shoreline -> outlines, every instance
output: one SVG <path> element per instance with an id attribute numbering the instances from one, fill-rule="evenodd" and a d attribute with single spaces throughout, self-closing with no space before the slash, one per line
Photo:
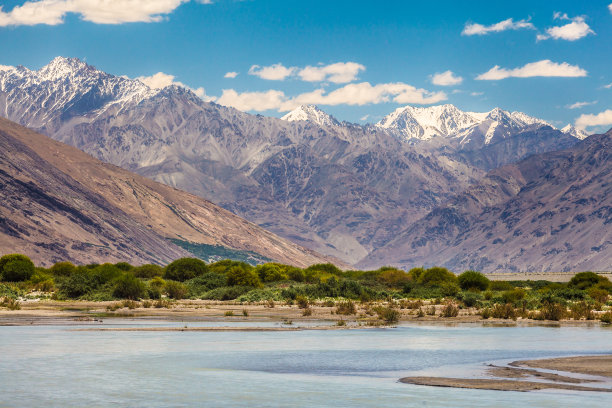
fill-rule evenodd
<path id="1" fill-rule="evenodd" d="M 484 378 L 460 378 L 421 376 L 413 376 L 401 378 L 400 383 L 427 386 L 505 391 L 518 391 L 522 392 L 551 389 L 587 392 L 612 392 L 612 355 L 591 355 L 514 361 L 505 366 L 488 365 Z M 593 378 L 584 377 L 589 376 Z"/>
<path id="2" fill-rule="evenodd" d="M 484 319 L 473 310 L 468 310 L 456 317 L 443 317 L 439 315 L 418 317 L 413 309 L 397 309 L 400 313 L 399 321 L 391 323 L 384 323 L 374 315 L 359 313 L 349 315 L 337 314 L 335 306 L 309 305 L 310 315 L 304 316 L 304 309 L 297 306 L 278 303 L 271 307 L 265 302 L 242 304 L 232 301 L 183 300 L 169 303 L 167 307 L 158 308 L 152 307 L 144 308 L 140 302 L 137 307 L 131 308 L 124 306 L 118 301 L 74 301 L 30 300 L 21 302 L 21 310 L 0 309 L 0 326 L 57 325 L 67 325 L 118 319 L 182 321 L 189 322 L 246 322 L 281 322 L 287 320 L 295 322 L 324 322 L 333 324 L 343 320 L 349 326 L 362 325 L 357 327 L 388 327 L 392 325 L 405 323 L 416 324 L 435 324 L 452 325 L 473 324 L 503 327 L 528 326 L 547 326 L 558 327 L 563 326 L 592 327 L 607 326 L 598 320 L 563 320 L 555 321 L 520 318 L 516 320 L 506 319 Z"/>

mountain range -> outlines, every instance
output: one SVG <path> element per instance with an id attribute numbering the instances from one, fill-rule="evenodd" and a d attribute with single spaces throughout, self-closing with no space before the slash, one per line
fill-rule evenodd
<path id="1" fill-rule="evenodd" d="M 187 249 L 197 249 L 200 254 L 207 253 L 211 259 L 227 255 L 254 262 L 273 260 L 302 267 L 321 262 L 341 262 L 300 247 L 234 215 L 203 199 L 102 162 L 74 148 L 0 118 L 0 185 L 0 253 L 20 252 L 27 253 L 36 263 L 47 266 L 58 261 L 70 261 L 80 263 L 129 261 L 135 264 L 148 263 L 166 263 L 182 256 L 193 256 Z"/>
<path id="2" fill-rule="evenodd" d="M 403 248 L 399 241 L 405 232 L 486 179 L 496 168 L 521 161 L 530 156 L 575 147 L 587 136 L 570 125 L 560 130 L 542 120 L 517 112 L 508 112 L 498 108 L 485 113 L 464 112 L 450 104 L 425 108 L 405 107 L 398 109 L 377 123 L 363 126 L 339 121 L 314 106 L 302 106 L 279 119 L 249 114 L 202 100 L 187 89 L 175 86 L 155 90 L 136 80 L 107 74 L 79 60 L 59 57 L 36 72 L 23 67 L 4 68 L 0 72 L 0 114 L 10 119 L 84 151 L 101 160 L 207 199 L 297 244 L 353 264 L 375 266 L 400 259 L 384 248 Z M 501 262 L 492 262 L 487 270 L 503 267 Z M 420 257 L 402 257 L 418 263 Z"/>

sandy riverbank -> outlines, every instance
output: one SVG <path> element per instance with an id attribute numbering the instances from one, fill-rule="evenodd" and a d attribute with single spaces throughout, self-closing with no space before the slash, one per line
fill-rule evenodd
<path id="1" fill-rule="evenodd" d="M 381 321 L 373 310 L 375 305 L 365 305 L 356 303 L 356 313 L 351 315 L 337 315 L 335 306 L 326 306 L 321 302 L 309 306 L 310 315 L 304 315 L 304 310 L 295 305 L 280 303 L 271 304 L 267 302 L 243 304 L 232 301 L 184 300 L 164 303 L 165 307 L 155 307 L 155 303 L 137 302 L 131 308 L 118 301 L 99 302 L 87 301 L 28 300 L 20 302 L 21 310 L 10 310 L 0 307 L 0 325 L 79 324 L 85 321 L 107 320 L 114 318 L 152 319 L 176 321 L 254 321 L 280 321 L 290 320 L 296 322 L 325 322 L 329 325 L 341 320 L 358 325 L 380 325 Z M 446 318 L 440 316 L 440 312 L 444 305 L 429 305 L 422 308 L 436 308 L 436 315 L 426 315 L 418 318 L 417 309 L 396 309 L 399 313 L 399 322 L 456 324 L 475 323 L 498 326 L 533 325 L 573 325 L 588 326 L 601 325 L 599 321 L 574 320 L 552 321 L 538 321 L 527 319 L 508 320 L 498 319 L 483 319 L 477 313 L 477 309 L 461 309 L 458 317 Z"/>
<path id="2" fill-rule="evenodd" d="M 535 360 L 525 360 L 512 362 L 507 367 L 489 366 L 486 371 L 487 378 L 459 378 L 437 377 L 424 377 L 418 376 L 401 378 L 400 382 L 409 384 L 446 387 L 510 391 L 529 391 L 547 389 L 554 389 L 580 391 L 612 392 L 612 354 L 602 356 L 589 356 L 569 357 Z M 585 375 L 598 377 L 584 378 Z M 571 376 L 578 373 L 583 376 Z M 555 372 L 545 371 L 541 370 L 554 370 Z"/>

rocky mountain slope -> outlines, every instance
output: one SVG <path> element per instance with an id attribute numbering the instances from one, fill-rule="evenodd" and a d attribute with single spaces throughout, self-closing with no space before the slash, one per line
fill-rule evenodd
<path id="1" fill-rule="evenodd" d="M 457 270 L 474 269 L 486 272 L 501 271 L 557 271 L 612 270 L 612 130 L 603 135 L 593 135 L 570 149 L 533 156 L 520 162 L 491 171 L 481 182 L 438 207 L 403 231 L 388 245 L 372 253 L 360 266 L 369 267 L 389 263 L 406 267 L 418 265 L 441 265 Z"/>
<path id="2" fill-rule="evenodd" d="M 361 126 L 339 121 L 314 106 L 302 106 L 285 116 L 284 120 L 248 114 L 212 103 L 204 102 L 189 90 L 173 86 L 162 89 L 151 89 L 139 81 L 107 74 L 78 60 L 59 57 L 38 71 L 20 67 L 0 70 L 0 114 L 86 152 L 102 160 L 205 198 L 295 243 L 354 263 L 386 244 L 411 223 L 481 178 L 487 170 L 538 153 L 571 146 L 579 140 L 573 135 L 554 129 L 544 122 L 520 113 L 509 113 L 498 109 L 482 114 L 462 112 L 451 105 L 427 108 L 402 108 L 378 125 Z M 414 125 L 416 137 L 408 137 L 409 122 Z"/>
<path id="3" fill-rule="evenodd" d="M 137 264 L 148 262 L 164 263 L 189 254 L 168 239 L 210 247 L 211 254 L 217 249 L 242 251 L 257 256 L 299 266 L 333 260 L 289 242 L 201 198 L 156 182 L 109 164 L 102 163 L 79 150 L 0 118 L 0 184 L 0 253 L 17 252 L 26 253 L 43 266 L 63 259 L 79 263 L 127 261 Z"/>

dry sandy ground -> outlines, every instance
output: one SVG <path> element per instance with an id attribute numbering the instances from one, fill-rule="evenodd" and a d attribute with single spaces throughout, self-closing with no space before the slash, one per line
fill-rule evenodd
<path id="1" fill-rule="evenodd" d="M 226 322 L 239 321 L 279 321 L 290 320 L 295 322 L 306 321 L 324 322 L 328 326 L 336 321 L 344 320 L 348 323 L 365 326 L 382 324 L 373 310 L 375 305 L 364 305 L 356 303 L 357 313 L 352 315 L 336 315 L 336 306 L 324 306 L 322 302 L 310 306 L 311 315 L 304 317 L 304 310 L 297 306 L 278 302 L 274 304 L 263 302 L 244 304 L 232 301 L 184 300 L 165 303 L 165 307 L 155 307 L 155 300 L 146 307 L 144 302 L 138 302 L 136 307 L 131 309 L 119 301 L 98 302 L 90 301 L 73 301 L 29 300 L 21 302 L 21 309 L 12 311 L 5 308 L 0 308 L 0 325 L 61 324 L 77 324 L 83 321 L 116 318 L 153 319 L 179 321 L 215 321 L 222 320 Z M 435 305 L 436 315 L 417 316 L 418 309 L 397 309 L 400 313 L 400 322 L 457 324 L 474 323 L 496 326 L 535 325 L 599 325 L 600 321 L 576 321 L 570 320 L 558 322 L 529 320 L 520 318 L 516 321 L 499 319 L 482 320 L 475 309 L 461 309 L 458 317 L 450 318 L 439 317 L 443 305 Z M 426 312 L 432 305 L 425 305 L 421 308 Z M 226 316 L 229 311 L 234 316 Z"/>
<path id="2" fill-rule="evenodd" d="M 462 388 L 508 391 L 529 391 L 545 389 L 556 389 L 580 391 L 612 392 L 609 385 L 612 381 L 612 354 L 602 356 L 589 356 L 554 358 L 550 359 L 515 361 L 507 367 L 489 366 L 486 374 L 491 378 L 478 378 L 414 377 L 408 377 L 400 379 L 402 383 L 421 385 Z M 586 378 L 572 377 L 571 373 L 601 377 L 599 378 Z M 602 382 L 609 384 L 605 387 L 592 386 Z M 541 369 L 558 371 L 556 373 L 541 371 Z"/>

